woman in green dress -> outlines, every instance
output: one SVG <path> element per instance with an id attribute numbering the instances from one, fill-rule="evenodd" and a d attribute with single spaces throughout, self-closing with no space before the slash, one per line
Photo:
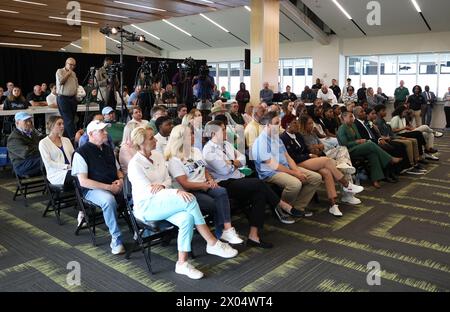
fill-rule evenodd
<path id="1" fill-rule="evenodd" d="M 347 147 L 349 152 L 352 157 L 363 157 L 368 159 L 370 170 L 370 177 L 375 188 L 380 188 L 379 180 L 385 178 L 383 169 L 385 169 L 390 165 L 398 163 L 403 159 L 400 158 L 392 157 L 378 146 L 378 145 L 369 140 L 362 139 L 354 123 L 354 115 L 350 112 L 346 111 L 342 115 L 344 123 L 339 127 L 337 135 L 340 144 Z"/>

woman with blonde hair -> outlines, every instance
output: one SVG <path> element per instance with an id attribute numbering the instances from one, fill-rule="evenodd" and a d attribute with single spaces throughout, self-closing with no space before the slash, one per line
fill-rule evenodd
<path id="1" fill-rule="evenodd" d="M 202 150 L 203 146 L 203 132 L 202 125 L 203 119 L 201 111 L 195 108 L 193 108 L 189 113 L 184 116 L 182 121 L 182 125 L 187 126 L 191 125 L 194 129 L 194 146 L 199 149 Z"/>
<path id="2" fill-rule="evenodd" d="M 133 130 L 140 126 L 140 123 L 133 120 L 130 120 L 124 128 L 122 140 L 120 147 L 119 154 L 119 163 L 122 170 L 124 174 L 127 174 L 127 170 L 129 162 L 136 153 L 136 149 L 133 146 L 131 139 L 131 134 Z"/>
<path id="3" fill-rule="evenodd" d="M 168 166 L 170 174 L 184 190 L 191 192 L 196 198 L 202 210 L 206 211 L 213 214 L 216 228 L 216 236 L 232 244 L 240 244 L 244 241 L 239 237 L 231 223 L 230 205 L 228 195 L 226 189 L 218 185 L 212 176 L 206 168 L 206 163 L 200 150 L 193 146 L 194 136 L 194 128 L 191 126 L 179 126 L 174 127 L 170 135 L 165 153 L 165 157 L 168 162 Z"/>
<path id="4" fill-rule="evenodd" d="M 215 255 L 225 258 L 231 258 L 236 256 L 238 252 L 227 244 L 222 242 L 214 237 L 205 223 L 197 202 L 193 195 L 182 190 L 172 188 L 170 178 L 163 155 L 155 150 L 156 142 L 152 129 L 139 127 L 132 131 L 131 140 L 137 151 L 129 163 L 128 170 L 128 176 L 132 186 L 132 193 L 134 204 L 134 213 L 136 218 L 144 222 L 166 220 L 179 227 L 178 236 L 178 259 L 175 269 L 176 273 L 185 275 L 193 279 L 199 279 L 203 277 L 203 273 L 188 263 L 188 254 L 191 250 L 191 245 L 194 224 L 200 234 L 207 242 L 206 252 Z"/>

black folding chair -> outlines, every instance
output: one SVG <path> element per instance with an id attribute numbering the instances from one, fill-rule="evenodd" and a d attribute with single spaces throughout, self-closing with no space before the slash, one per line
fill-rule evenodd
<path id="1" fill-rule="evenodd" d="M 50 183 L 46 176 L 46 170 L 44 165 L 42 163 L 41 169 L 44 179 L 47 191 L 50 197 L 46 208 L 43 213 L 42 217 L 46 217 L 47 213 L 54 211 L 58 224 L 62 225 L 60 214 L 61 209 L 69 208 L 72 207 L 76 209 L 78 205 L 74 187 L 70 189 L 65 189 L 64 185 L 56 185 Z"/>
<path id="2" fill-rule="evenodd" d="M 126 259 L 130 259 L 132 252 L 142 250 L 149 272 L 153 274 L 151 262 L 151 246 L 161 243 L 168 243 L 173 238 L 177 236 L 178 228 L 171 223 L 165 220 L 145 222 L 135 218 L 133 210 L 132 187 L 127 177 L 124 177 L 124 186 L 123 190 L 124 198 L 126 202 L 127 210 L 134 232 L 135 244 L 133 248 L 128 248 L 125 257 Z"/>
<path id="3" fill-rule="evenodd" d="M 36 193 L 40 193 L 44 194 L 46 190 L 45 177 L 41 175 L 35 176 L 20 176 L 13 170 L 17 181 L 17 185 L 15 193 L 13 197 L 14 202 L 18 196 L 23 196 L 24 200 L 25 206 L 28 206 L 27 195 Z"/>

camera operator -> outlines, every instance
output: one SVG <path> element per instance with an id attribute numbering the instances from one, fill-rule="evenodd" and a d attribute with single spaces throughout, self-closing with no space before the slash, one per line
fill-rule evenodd
<path id="1" fill-rule="evenodd" d="M 96 72 L 95 76 L 99 87 L 98 94 L 98 99 L 103 102 L 103 107 L 105 106 L 116 107 L 117 103 L 116 101 L 115 90 L 116 85 L 119 83 L 115 74 L 112 78 L 111 72 L 108 72 L 113 64 L 113 59 L 110 57 L 105 57 L 103 66 L 99 68 Z"/>
<path id="2" fill-rule="evenodd" d="M 193 74 L 196 66 L 195 61 L 191 58 L 187 58 L 181 63 L 177 64 L 178 68 L 178 72 L 173 76 L 172 81 L 172 85 L 176 87 L 177 100 L 180 102 L 185 103 L 189 112 L 193 108 L 194 98 L 192 79 Z"/>
<path id="3" fill-rule="evenodd" d="M 197 106 L 197 109 L 201 110 L 205 110 L 209 111 L 212 107 L 212 98 L 214 86 L 214 78 L 209 75 L 209 69 L 207 65 L 201 65 L 198 76 L 194 77 L 192 85 L 198 84 L 198 98 L 200 101 Z"/>
<path id="4" fill-rule="evenodd" d="M 165 91 L 162 96 L 163 105 L 164 104 L 169 104 L 170 107 L 170 104 L 177 104 L 177 98 L 175 93 L 171 84 L 167 84 L 166 87 Z"/>

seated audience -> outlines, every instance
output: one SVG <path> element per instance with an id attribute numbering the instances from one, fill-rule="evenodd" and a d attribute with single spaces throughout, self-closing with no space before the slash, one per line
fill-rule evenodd
<path id="1" fill-rule="evenodd" d="M 328 131 L 323 121 L 323 111 L 322 107 L 319 106 L 314 108 L 314 112 L 312 118 L 314 122 L 314 131 L 324 145 L 324 151 L 325 153 L 334 148 L 338 147 L 339 145 L 336 135 L 333 134 Z"/>
<path id="2" fill-rule="evenodd" d="M 106 123 L 110 125 L 108 131 L 108 133 L 111 137 L 115 145 L 120 145 L 121 140 L 123 136 L 123 133 L 125 125 L 124 123 L 118 122 L 116 120 L 116 114 L 114 109 L 108 106 L 107 106 L 102 109 L 102 114 L 104 118 L 104 123 Z"/>
<path id="3" fill-rule="evenodd" d="M 367 95 L 366 97 L 367 91 L 366 85 L 364 82 L 361 84 L 361 88 L 360 88 L 357 90 L 358 104 L 360 104 L 364 101 L 367 101 Z"/>
<path id="4" fill-rule="evenodd" d="M 239 253 L 227 244 L 222 242 L 214 237 L 207 226 L 194 196 L 180 189 L 171 189 L 171 181 L 163 155 L 155 150 L 156 144 L 151 127 L 147 129 L 139 127 L 132 131 L 132 141 L 137 151 L 136 155 L 132 158 L 129 164 L 129 179 L 132 185 L 132 193 L 134 204 L 134 213 L 136 218 L 144 222 L 160 220 L 166 220 L 179 227 L 177 243 L 178 247 L 178 260 L 175 267 L 175 273 L 186 275 L 192 279 L 199 279 L 203 277 L 203 273 L 192 266 L 188 261 L 188 253 L 190 252 L 194 226 L 207 243 L 206 252 L 215 255 L 225 258 L 233 258 Z"/>
<path id="5" fill-rule="evenodd" d="M 84 131 L 86 130 L 81 129 L 76 133 L 75 138 L 75 142 L 78 143 L 78 147 L 80 147 L 86 143 L 89 139 L 87 132 Z M 92 117 L 91 121 L 97 120 L 103 122 L 105 117 L 101 114 L 94 114 Z M 115 147 L 111 136 L 108 132 L 107 139 L 107 143 L 114 151 Z"/>
<path id="6" fill-rule="evenodd" d="M 354 93 L 354 88 L 351 86 L 346 89 L 347 91 L 342 97 L 342 102 L 346 105 L 349 103 L 355 103 L 355 105 L 358 101 L 358 97 L 357 94 Z"/>
<path id="7" fill-rule="evenodd" d="M 369 160 L 370 174 L 370 178 L 374 187 L 379 188 L 381 187 L 379 181 L 385 178 L 384 171 L 390 165 L 399 163 L 402 159 L 400 158 L 392 157 L 383 150 L 380 147 L 369 140 L 362 139 L 354 123 L 354 115 L 350 112 L 345 112 L 343 115 L 344 122 L 338 130 L 338 137 L 340 144 L 347 147 L 349 152 L 352 157 L 363 157 Z"/>
<path id="8" fill-rule="evenodd" d="M 332 90 L 329 89 L 327 85 L 322 85 L 321 89 L 319 91 L 318 89 L 317 98 L 321 98 L 323 102 L 327 102 L 332 105 L 337 103 L 337 99 Z"/>
<path id="9" fill-rule="evenodd" d="M 194 145 L 197 149 L 202 150 L 203 148 L 203 127 L 202 129 L 203 122 L 203 118 L 201 113 L 199 109 L 194 108 L 188 113 L 190 114 L 185 115 L 182 122 L 182 125 L 187 126 L 191 125 L 194 129 Z"/>
<path id="10" fill-rule="evenodd" d="M 241 113 L 239 113 L 239 104 L 235 101 L 234 100 L 231 104 L 230 115 L 233 120 L 236 124 L 244 126 L 246 123 Z"/>
<path id="11" fill-rule="evenodd" d="M 140 107 L 138 106 L 132 108 L 132 121 L 136 122 L 140 127 L 148 127 L 149 125 L 149 121 L 142 118 L 142 111 Z"/>
<path id="12" fill-rule="evenodd" d="M 284 100 L 282 104 L 282 110 L 283 112 L 280 117 L 281 117 L 281 126 L 283 129 L 287 129 L 287 127 L 290 123 L 292 120 L 296 119 L 294 108 L 294 102 L 288 100 Z"/>
<path id="13" fill-rule="evenodd" d="M 226 91 L 225 85 L 221 87 L 220 98 L 222 101 L 225 100 L 227 101 L 231 99 L 231 96 L 229 91 Z"/>
<path id="14" fill-rule="evenodd" d="M 202 210 L 213 214 L 216 230 L 216 237 L 233 244 L 241 244 L 243 241 L 236 232 L 231 223 L 230 205 L 226 189 L 218 185 L 206 168 L 206 164 L 201 151 L 193 146 L 194 142 L 194 130 L 192 126 L 187 127 L 180 125 L 173 128 L 164 154 L 168 164 L 169 173 L 183 189 L 192 193 L 196 198 L 199 205 Z"/>
<path id="15" fill-rule="evenodd" d="M 162 116 L 157 119 L 155 124 L 158 131 L 158 132 L 159 133 L 154 136 L 157 141 L 156 144 L 156 150 L 163 154 L 168 142 L 169 137 L 173 128 L 173 126 L 172 119 L 168 116 Z"/>
<path id="16" fill-rule="evenodd" d="M 308 205 L 321 183 L 322 179 L 319 174 L 303 168 L 299 167 L 289 155 L 283 143 L 279 137 L 280 118 L 273 112 L 269 112 L 262 117 L 260 122 L 264 126 L 263 130 L 254 143 L 251 151 L 253 159 L 255 159 L 255 165 L 259 178 L 264 181 L 275 184 L 284 189 L 281 198 L 294 207 L 289 211 L 283 207 L 279 210 L 275 210 L 281 222 L 288 223 L 292 223 L 292 217 L 299 217 L 310 216 L 313 214 L 305 211 L 307 205 Z"/>
<path id="17" fill-rule="evenodd" d="M 302 91 L 300 99 L 304 102 L 307 103 L 313 103 L 316 98 L 316 94 L 313 90 L 308 87 L 310 86 L 305 86 L 304 91 Z"/>
<path id="18" fill-rule="evenodd" d="M 368 108 L 374 108 L 378 103 L 378 99 L 377 95 L 374 94 L 374 91 L 372 87 L 368 87 L 370 88 L 367 88 L 366 96 L 366 100 L 368 104 Z"/>
<path id="19" fill-rule="evenodd" d="M 30 104 L 24 97 L 21 92 L 21 89 L 18 87 L 13 87 L 12 93 L 9 95 L 7 97 L 4 101 L 3 110 L 22 110 L 27 109 L 30 105 Z"/>
<path id="20" fill-rule="evenodd" d="M 51 83 L 49 87 L 50 91 L 46 98 L 46 101 L 49 107 L 53 108 L 57 108 L 57 102 L 56 97 L 57 99 L 56 89 L 56 85 L 53 83 Z"/>
<path id="21" fill-rule="evenodd" d="M 243 117 L 245 121 L 245 128 L 253 119 L 252 114 L 253 116 L 253 106 L 251 105 L 247 105 L 245 109 L 245 114 L 244 112 Z"/>
<path id="22" fill-rule="evenodd" d="M 177 102 L 176 94 L 175 93 L 171 84 L 167 84 L 165 90 L 165 91 L 162 95 L 162 100 L 163 104 L 176 104 Z"/>
<path id="23" fill-rule="evenodd" d="M 158 131 L 156 127 L 156 121 L 159 117 L 166 116 L 168 115 L 166 107 L 161 105 L 155 105 L 151 110 L 151 120 L 150 120 L 148 125 L 153 131 L 155 135 L 159 132 Z"/>
<path id="24" fill-rule="evenodd" d="M 46 83 L 42 83 L 41 86 L 41 92 L 46 96 L 48 96 L 51 92 L 51 88 L 49 88 L 48 90 L 47 85 Z"/>
<path id="25" fill-rule="evenodd" d="M 16 128 L 12 131 L 7 140 L 7 145 L 9 156 L 13 165 L 13 169 L 17 175 L 21 177 L 28 176 L 36 176 L 41 174 L 41 157 L 39 151 L 39 142 L 42 138 L 42 135 L 35 130 L 33 125 L 32 116 L 25 112 L 19 112 L 15 114 L 15 122 Z"/>
<path id="26" fill-rule="evenodd" d="M 346 179 L 343 173 L 337 169 L 335 163 L 331 158 L 325 157 L 318 157 L 317 155 L 310 153 L 300 133 L 300 125 L 298 121 L 294 120 L 289 125 L 287 131 L 280 135 L 280 137 L 289 155 L 298 166 L 309 170 L 317 172 L 321 175 L 325 185 L 330 203 L 329 211 L 332 215 L 340 217 L 342 214 L 336 202 L 337 195 L 335 185 L 335 181 L 339 182 L 342 186 L 343 192 L 352 194 L 361 192 L 363 187 L 355 185 L 350 181 Z"/>
<path id="27" fill-rule="evenodd" d="M 32 92 L 27 95 L 27 100 L 31 105 L 32 106 L 46 106 L 48 105 L 46 101 L 46 94 L 44 94 L 41 90 L 41 86 L 39 85 L 35 85 Z"/>
<path id="28" fill-rule="evenodd" d="M 82 195 L 88 200 L 101 207 L 106 225 L 111 236 L 111 241 L 110 245 L 112 254 L 121 254 L 125 252 L 122 240 L 121 232 L 117 222 L 117 210 L 119 203 L 123 201 L 123 196 L 122 192 L 124 176 L 116 159 L 112 148 L 106 144 L 107 140 L 107 133 L 106 129 L 110 124 L 95 120 L 90 122 L 87 128 L 87 132 L 89 139 L 87 143 L 77 149 L 74 155 L 72 163 L 72 175 L 77 177 L 82 188 Z"/>
<path id="29" fill-rule="evenodd" d="M 287 101 L 293 102 L 297 100 L 297 98 L 296 94 L 291 92 L 291 88 L 288 84 L 288 86 L 286 86 L 286 92 L 282 93 L 282 101 L 289 100 Z"/>
<path id="30" fill-rule="evenodd" d="M 263 84 L 263 88 L 264 89 L 260 90 L 260 101 L 263 102 L 267 103 L 268 106 L 272 105 L 273 97 L 273 92 L 270 88 L 269 90 L 269 84 L 268 82 L 264 82 Z"/>
<path id="31" fill-rule="evenodd" d="M 131 139 L 131 134 L 134 129 L 140 126 L 137 122 L 131 120 L 127 124 L 124 129 L 122 141 L 120 147 L 118 159 L 119 159 L 119 164 L 122 171 L 125 175 L 128 173 L 128 165 L 133 156 L 136 154 L 136 150 L 133 146 Z"/>
<path id="32" fill-rule="evenodd" d="M 336 137 L 337 131 L 339 124 L 338 119 L 335 115 L 335 113 L 332 107 L 328 107 L 323 110 L 323 116 L 324 118 L 322 119 L 323 125 L 323 129 L 328 136 L 331 137 Z"/>
<path id="33" fill-rule="evenodd" d="M 389 98 L 386 94 L 382 92 L 382 88 L 380 87 L 378 87 L 377 90 L 377 95 L 376 93 L 377 101 L 377 105 L 383 104 L 381 105 L 386 105 L 389 100 Z"/>
<path id="34" fill-rule="evenodd" d="M 261 125 L 259 121 L 264 115 L 266 111 L 264 107 L 261 104 L 253 106 L 252 115 L 252 120 L 245 128 L 244 133 L 246 145 L 249 151 L 251 150 L 254 142 L 258 137 L 261 134 L 263 126 Z"/>
<path id="35" fill-rule="evenodd" d="M 177 107 L 177 117 L 173 119 L 173 124 L 174 126 L 182 124 L 182 121 L 184 117 L 188 112 L 187 110 L 187 106 L 184 104 L 179 104 Z"/>
<path id="36" fill-rule="evenodd" d="M 142 91 L 142 87 L 141 85 L 137 85 L 134 92 L 132 92 L 128 99 L 127 104 L 128 102 L 128 109 L 138 106 L 139 102 L 140 95 Z"/>
<path id="37" fill-rule="evenodd" d="M 4 101 L 7 97 L 8 96 L 4 95 L 4 90 L 1 86 L 0 88 L 0 104 L 1 106 L 4 102 Z"/>

